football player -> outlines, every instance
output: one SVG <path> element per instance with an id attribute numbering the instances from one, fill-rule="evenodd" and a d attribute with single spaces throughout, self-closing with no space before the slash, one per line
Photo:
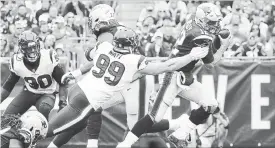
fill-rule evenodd
<path id="1" fill-rule="evenodd" d="M 144 77 L 140 80 L 138 79 L 132 82 L 130 86 L 121 93 L 117 93 L 109 103 L 111 105 L 105 105 L 104 109 L 119 103 L 124 102 L 126 103 L 127 121 L 128 127 L 131 129 L 136 121 L 140 118 L 143 117 L 146 112 L 146 108 L 148 107 L 148 104 L 141 104 L 148 100 L 154 88 L 153 84 Z M 114 17 L 114 12 L 113 8 L 108 5 L 104 4 L 100 4 L 93 8 L 90 14 L 89 20 L 88 24 L 91 31 L 96 37 L 98 42 L 97 46 L 101 43 L 105 41 L 112 43 L 113 41 L 113 37 L 117 30 L 120 25 Z M 55 137 L 48 147 L 51 148 L 56 147 L 60 147 L 66 143 L 76 134 L 82 131 L 86 126 L 86 130 L 88 138 L 88 142 L 87 147 L 97 147 L 101 124 L 101 110 L 96 112 L 92 113 L 87 122 L 83 122 L 83 124 L 74 130 L 65 131 Z M 176 130 L 179 126 L 180 120 L 181 118 L 169 121 L 168 120 L 164 120 L 150 129 L 148 132 L 159 132 L 164 130 L 171 129 Z M 69 75 L 73 78 L 76 78 L 81 75 L 87 73 L 92 68 L 93 64 L 92 62 L 82 67 L 78 70 L 67 73 L 68 77 Z M 88 61 L 92 61 L 93 52 L 91 47 L 90 49 L 86 50 L 85 54 Z M 139 50 L 135 49 L 135 53 L 139 53 Z M 144 110 L 140 110 L 141 107 Z"/>
<path id="2" fill-rule="evenodd" d="M 226 122 L 220 114 L 218 104 L 215 98 L 210 98 L 202 93 L 208 88 L 203 88 L 201 83 L 195 80 L 193 77 L 192 71 L 199 60 L 194 60 L 186 65 L 182 65 L 180 69 L 174 72 L 170 72 L 166 73 L 157 96 L 154 106 L 150 113 L 137 122 L 131 131 L 127 135 L 124 141 L 116 147 L 129 147 L 144 133 L 155 123 L 160 121 L 163 117 L 167 109 L 172 103 L 177 94 L 200 105 L 201 107 L 192 111 L 190 116 L 187 121 L 182 124 L 180 129 L 174 132 L 169 138 L 174 144 L 180 147 L 184 142 L 188 134 L 198 125 L 208 118 L 210 114 L 215 114 L 227 127 L 228 122 Z M 184 26 L 180 34 L 174 47 L 179 51 L 175 54 L 173 51 L 169 58 L 171 58 L 184 56 L 190 53 L 194 47 L 208 48 L 209 50 L 207 56 L 201 59 L 205 65 L 213 65 L 220 60 L 224 51 L 228 48 L 231 38 L 229 32 L 221 30 L 220 26 L 220 22 L 222 18 L 222 14 L 217 6 L 211 3 L 203 3 L 197 7 L 195 14 Z"/>
<path id="3" fill-rule="evenodd" d="M 164 62 L 148 62 L 144 56 L 140 55 L 132 54 L 137 45 L 137 37 L 134 31 L 125 27 L 120 27 L 115 34 L 113 45 L 108 42 L 104 42 L 98 45 L 93 51 L 95 53 L 93 59 L 94 67 L 78 82 L 73 87 L 68 94 L 68 98 L 69 102 L 68 105 L 58 112 L 49 123 L 49 130 L 47 136 L 52 136 L 67 130 L 74 130 L 81 124 L 86 121 L 90 114 L 102 108 L 112 100 L 113 95 L 127 87 L 133 79 L 140 77 L 140 75 L 149 74 L 154 75 L 165 72 L 175 70 L 188 63 L 206 56 L 208 52 L 208 49 L 199 47 L 193 48 L 191 52 L 184 56 L 171 59 Z M 95 85 L 88 85 L 90 84 L 97 84 Z"/>
<path id="4" fill-rule="evenodd" d="M 1 116 L 1 148 L 33 148 L 38 140 L 45 138 L 48 130 L 48 123 L 46 118 L 42 114 L 37 111 L 28 111 L 25 113 L 20 117 L 20 115 L 8 114 Z"/>
<path id="5" fill-rule="evenodd" d="M 42 114 L 48 119 L 50 111 L 53 109 L 55 103 L 55 99 L 57 92 L 57 82 L 59 85 L 59 98 L 60 100 L 59 105 L 60 109 L 66 106 L 66 100 L 67 90 L 65 85 L 61 83 L 61 79 L 64 73 L 63 69 L 59 64 L 59 60 L 55 51 L 51 50 L 40 49 L 40 43 L 37 35 L 30 31 L 25 31 L 21 33 L 18 40 L 19 52 L 13 55 L 10 60 L 10 69 L 11 73 L 6 81 L 3 85 L 1 91 L 1 101 L 5 100 L 9 95 L 13 88 L 20 78 L 20 77 L 24 80 L 25 84 L 22 91 L 13 99 L 4 112 L 4 115 L 9 114 L 24 114 L 30 107 L 34 105 L 38 111 Z"/>
<path id="6" fill-rule="evenodd" d="M 110 6 L 106 4 L 99 4 L 94 7 L 91 11 L 88 21 L 88 25 L 90 30 L 96 38 L 98 44 L 105 41 L 112 43 L 113 39 L 113 36 L 116 31 L 118 26 L 121 26 L 118 22 L 114 17 L 114 9 Z M 60 147 L 66 143 L 76 134 L 82 131 L 87 125 L 87 129 L 88 143 L 87 147 L 97 147 L 97 143 L 99 135 L 101 124 L 101 111 L 97 111 L 97 112 L 91 114 L 91 115 L 87 123 L 83 121 L 83 124 L 78 126 L 79 127 L 74 130 L 67 131 L 63 132 L 55 137 L 48 147 L 52 148 L 56 147 Z M 93 62 L 90 62 L 85 65 L 78 70 L 68 73 L 70 74 L 74 77 L 76 78 L 81 75 L 87 73 L 93 66 Z M 88 61 L 92 61 L 91 56 L 90 55 L 93 48 L 89 48 L 89 49 L 85 51 L 85 55 Z M 116 102 L 120 104 L 120 101 Z"/>

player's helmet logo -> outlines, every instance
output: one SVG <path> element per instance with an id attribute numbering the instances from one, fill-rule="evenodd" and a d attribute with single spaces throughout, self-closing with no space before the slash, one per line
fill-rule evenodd
<path id="1" fill-rule="evenodd" d="M 210 3 L 204 3 L 200 5 L 199 5 L 196 10 L 195 16 L 195 20 L 196 24 L 197 24 L 206 31 L 212 34 L 217 34 L 220 30 L 220 22 L 222 18 L 222 15 L 219 8 L 214 4 Z"/>
<path id="2" fill-rule="evenodd" d="M 118 29 L 114 36 L 113 43 L 114 47 L 114 51 L 118 52 L 122 54 L 129 54 L 134 53 L 134 52 L 138 46 L 139 41 L 138 38 L 138 37 L 134 30 L 130 29 L 131 28 L 122 27 L 118 27 Z"/>
<path id="3" fill-rule="evenodd" d="M 30 145 L 30 147 L 36 144 L 37 141 L 45 138 L 48 131 L 48 123 L 45 117 L 40 113 L 36 111 L 29 111 L 27 112 L 21 116 L 22 126 L 20 130 L 19 131 L 20 136 L 24 137 L 24 143 Z"/>
<path id="4" fill-rule="evenodd" d="M 88 26 L 90 30 L 94 33 L 95 31 L 99 31 L 101 29 L 107 28 L 111 25 L 110 20 L 113 20 L 114 18 L 114 9 L 110 6 L 106 4 L 100 4 L 96 6 L 91 10 L 91 11 L 90 15 L 88 19 Z"/>
<path id="5" fill-rule="evenodd" d="M 40 44 L 38 36 L 34 33 L 30 31 L 23 31 L 19 36 L 18 43 L 20 53 L 21 51 L 24 55 L 24 59 L 25 58 L 30 62 L 34 62 L 39 58 L 40 54 Z"/>

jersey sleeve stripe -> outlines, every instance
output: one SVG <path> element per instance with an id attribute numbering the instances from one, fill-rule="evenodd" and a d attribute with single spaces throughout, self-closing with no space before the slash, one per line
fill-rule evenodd
<path id="1" fill-rule="evenodd" d="M 201 35 L 196 37 L 192 40 L 205 39 L 207 39 L 212 41 L 214 39 L 212 37 L 205 35 Z"/>

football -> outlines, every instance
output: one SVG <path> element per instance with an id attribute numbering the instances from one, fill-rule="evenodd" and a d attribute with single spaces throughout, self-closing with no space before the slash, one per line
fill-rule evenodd
<path id="1" fill-rule="evenodd" d="M 230 35 L 230 31 L 228 29 L 224 29 L 220 31 L 219 34 L 223 39 L 225 39 Z"/>

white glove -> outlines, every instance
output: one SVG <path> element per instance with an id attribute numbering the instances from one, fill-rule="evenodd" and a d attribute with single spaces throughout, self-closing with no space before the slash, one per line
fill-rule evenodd
<path id="1" fill-rule="evenodd" d="M 72 80 L 76 80 L 74 79 L 82 75 L 82 71 L 81 73 L 80 69 L 70 72 L 68 72 L 63 75 L 61 79 L 61 83 L 64 84 L 70 84 L 68 83 Z"/>
<path id="2" fill-rule="evenodd" d="M 221 35 L 218 35 L 219 38 L 221 42 L 221 47 L 226 48 L 227 49 L 231 43 L 232 41 L 232 37 L 231 32 L 228 37 L 224 39 L 224 38 L 221 37 Z"/>
<path id="3" fill-rule="evenodd" d="M 198 60 L 205 57 L 208 53 L 209 49 L 209 47 L 196 47 L 192 48 L 192 49 L 189 55 L 191 56 L 193 60 Z"/>

